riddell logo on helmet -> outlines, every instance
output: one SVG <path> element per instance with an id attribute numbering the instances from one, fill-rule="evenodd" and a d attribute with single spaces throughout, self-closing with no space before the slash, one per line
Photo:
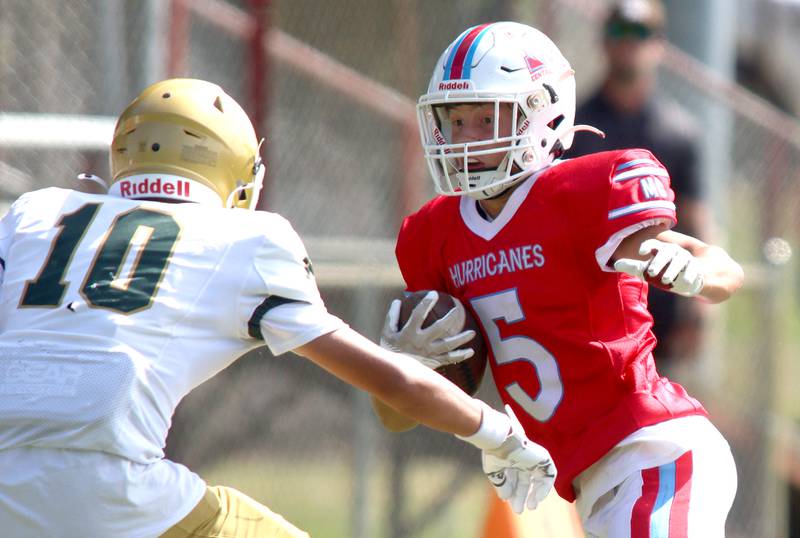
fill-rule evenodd
<path id="1" fill-rule="evenodd" d="M 127 180 L 122 180 L 119 187 L 121 196 L 126 197 L 146 195 L 161 195 L 185 197 L 190 197 L 190 182 L 185 180 L 178 179 L 174 180 L 158 177 L 153 179 L 147 178 L 141 179 L 135 182 Z"/>
<path id="2" fill-rule="evenodd" d="M 464 90 L 471 89 L 472 85 L 471 81 L 467 80 L 453 80 L 449 81 L 444 81 L 439 83 L 438 88 L 440 90 Z"/>
<path id="3" fill-rule="evenodd" d="M 438 128 L 434 127 L 433 130 L 434 138 L 438 145 L 447 145 L 447 142 Z M 452 152 L 450 148 L 445 148 L 443 152 L 447 154 Z"/>

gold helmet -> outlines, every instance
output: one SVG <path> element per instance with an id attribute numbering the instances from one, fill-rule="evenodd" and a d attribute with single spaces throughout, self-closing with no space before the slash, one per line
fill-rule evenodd
<path id="1" fill-rule="evenodd" d="M 264 167 L 259 156 L 259 144 L 248 116 L 238 103 L 214 83 L 194 79 L 168 79 L 149 86 L 126 108 L 117 121 L 111 146 L 110 165 L 112 177 L 109 193 L 131 199 L 160 199 L 206 203 L 228 207 L 255 208 L 262 183 Z"/>

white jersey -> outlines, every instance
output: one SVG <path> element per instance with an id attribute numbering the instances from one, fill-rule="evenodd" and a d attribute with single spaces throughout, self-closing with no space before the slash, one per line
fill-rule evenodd
<path id="1" fill-rule="evenodd" d="M 139 466 L 166 465 L 163 484 L 149 476 L 143 490 L 134 492 L 141 505 L 160 504 L 159 521 L 147 521 L 148 514 L 120 528 L 161 530 L 182 518 L 202 496 L 203 482 L 183 467 L 161 460 L 172 414 L 183 396 L 257 345 L 266 343 L 276 356 L 345 325 L 325 311 L 304 246 L 290 224 L 277 214 L 216 208 L 194 204 L 171 204 L 123 199 L 52 188 L 23 195 L 0 222 L 0 467 L 4 454 L 41 448 L 54 463 L 58 449 L 101 452 Z M 165 518 L 164 502 L 178 513 Z M 119 495 L 132 496 L 118 483 Z M 0 477 L 0 505 L 4 496 Z"/>

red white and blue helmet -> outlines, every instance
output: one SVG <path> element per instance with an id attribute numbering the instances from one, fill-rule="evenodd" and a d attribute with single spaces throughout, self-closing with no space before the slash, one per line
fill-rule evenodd
<path id="1" fill-rule="evenodd" d="M 513 22 L 499 22 L 476 26 L 465 30 L 442 54 L 435 68 L 427 91 L 418 101 L 417 114 L 425 157 L 437 192 L 446 195 L 468 195 L 477 199 L 493 197 L 548 165 L 571 146 L 576 128 L 574 124 L 576 101 L 574 71 L 554 43 L 543 33 L 529 26 Z M 451 141 L 447 122 L 442 121 L 445 107 L 459 104 L 493 104 L 495 112 L 495 131 L 492 139 L 456 144 Z M 469 158 L 503 151 L 508 152 L 496 170 L 469 171 Z M 500 136 L 497 126 L 502 103 L 512 104 L 512 127 L 510 136 Z"/>

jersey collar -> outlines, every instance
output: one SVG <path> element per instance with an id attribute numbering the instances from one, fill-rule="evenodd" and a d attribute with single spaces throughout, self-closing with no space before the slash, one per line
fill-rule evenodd
<path id="1" fill-rule="evenodd" d="M 487 241 L 493 239 L 513 217 L 524 201 L 539 176 L 558 162 L 558 160 L 551 165 L 540 170 L 522 182 L 512 193 L 501 211 L 493 221 L 487 221 L 481 216 L 477 208 L 475 199 L 464 195 L 460 199 L 460 213 L 464 223 L 473 233 Z"/>

